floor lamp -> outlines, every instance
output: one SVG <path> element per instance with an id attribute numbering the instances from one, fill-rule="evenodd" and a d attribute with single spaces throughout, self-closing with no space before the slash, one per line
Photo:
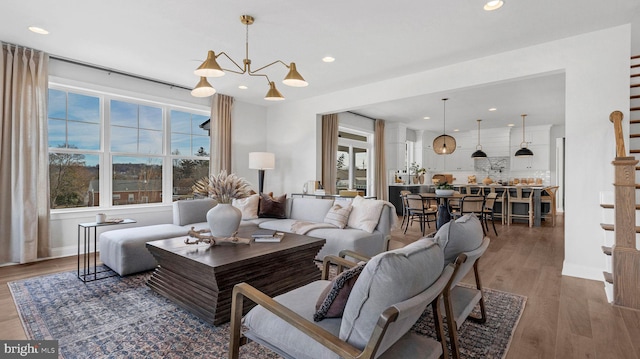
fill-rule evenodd
<path id="1" fill-rule="evenodd" d="M 273 153 L 263 152 L 249 152 L 249 169 L 259 169 L 259 193 L 263 192 L 265 169 L 275 169 L 275 157 Z"/>

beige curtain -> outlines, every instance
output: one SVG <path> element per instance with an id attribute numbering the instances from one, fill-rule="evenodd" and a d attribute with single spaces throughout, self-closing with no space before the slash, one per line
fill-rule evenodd
<path id="1" fill-rule="evenodd" d="M 386 171 L 384 130 L 385 128 L 385 121 L 379 119 L 375 120 L 374 141 L 375 167 L 374 182 L 375 186 L 374 191 L 375 191 L 374 195 L 379 199 L 384 200 L 388 200 L 387 180 Z"/>
<path id="2" fill-rule="evenodd" d="M 230 96 L 219 94 L 215 94 L 212 101 L 211 113 L 210 134 L 211 147 L 210 150 L 211 155 L 210 174 L 217 174 L 224 169 L 227 173 L 231 173 L 231 162 L 232 120 L 232 110 L 234 99 Z"/>
<path id="3" fill-rule="evenodd" d="M 338 133 L 338 128 L 339 126 L 337 114 L 322 115 L 322 184 L 327 194 L 336 194 L 337 168 Z"/>
<path id="4" fill-rule="evenodd" d="M 48 73 L 48 55 L 39 51 L 1 43 L 2 53 L 0 60 L 0 162 L 0 228 L 2 232 L 0 239 L 0 263 L 25 263 L 50 256 L 48 160 L 47 112 Z"/>

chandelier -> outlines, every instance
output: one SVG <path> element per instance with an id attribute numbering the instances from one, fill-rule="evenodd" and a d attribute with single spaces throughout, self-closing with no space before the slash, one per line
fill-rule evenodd
<path id="1" fill-rule="evenodd" d="M 250 25 L 254 23 L 255 19 L 249 15 L 242 15 L 239 20 L 246 25 L 245 57 L 242 62 L 244 66 L 241 66 L 224 52 L 221 52 L 216 55 L 214 51 L 210 50 L 208 52 L 207 58 L 193 73 L 201 78 L 191 94 L 196 97 L 205 97 L 213 95 L 216 91 L 207 80 L 207 77 L 219 77 L 225 75 L 225 72 L 230 72 L 238 74 L 247 74 L 250 76 L 262 76 L 268 81 L 269 88 L 264 100 L 269 100 L 273 101 L 284 100 L 282 94 L 278 91 L 274 82 L 270 80 L 266 74 L 258 72 L 272 65 L 280 63 L 290 70 L 282 82 L 286 85 L 294 87 L 306 87 L 308 84 L 298 72 L 294 61 L 288 65 L 281 60 L 277 60 L 255 70 L 251 70 L 251 62 L 249 56 L 248 30 Z M 234 64 L 237 69 L 226 69 L 221 67 L 216 60 L 222 55 Z"/>
<path id="2" fill-rule="evenodd" d="M 456 147 L 456 142 L 455 138 L 446 134 L 446 102 L 449 98 L 443 98 L 443 134 L 435 138 L 433 142 L 433 149 L 436 154 L 442 155 L 446 155 L 451 154 L 455 151 Z"/>

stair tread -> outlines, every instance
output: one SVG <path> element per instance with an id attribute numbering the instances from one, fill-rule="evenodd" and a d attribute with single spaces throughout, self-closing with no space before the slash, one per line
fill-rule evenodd
<path id="1" fill-rule="evenodd" d="M 601 228 L 607 231 L 612 231 L 614 230 L 614 226 L 613 224 L 609 224 L 601 223 Z M 640 226 L 636 226 L 635 229 L 635 233 L 640 233 Z"/>
<path id="2" fill-rule="evenodd" d="M 631 88 L 640 87 L 640 84 L 631 84 L 630 86 Z"/>
<path id="3" fill-rule="evenodd" d="M 635 134 L 630 134 L 629 137 L 632 138 L 636 138 L 640 137 L 640 134 L 639 134 L 633 133 Z"/>
<path id="4" fill-rule="evenodd" d="M 640 119 L 635 119 L 637 120 L 630 120 L 631 125 L 632 124 L 636 124 L 640 123 Z"/>
<path id="5" fill-rule="evenodd" d="M 613 284 L 613 274 L 605 271 L 604 273 L 603 271 L 604 278 L 606 282 Z"/>
<path id="6" fill-rule="evenodd" d="M 610 256 L 612 255 L 612 248 L 607 246 L 601 246 L 601 248 L 604 254 Z"/>
<path id="7" fill-rule="evenodd" d="M 640 153 L 640 149 L 632 149 L 628 152 L 633 153 Z"/>
<path id="8" fill-rule="evenodd" d="M 601 208 L 608 209 L 612 209 L 616 207 L 614 206 L 616 205 L 607 203 L 608 204 L 600 204 Z M 635 207 L 636 210 L 640 210 L 640 204 L 636 204 Z"/>

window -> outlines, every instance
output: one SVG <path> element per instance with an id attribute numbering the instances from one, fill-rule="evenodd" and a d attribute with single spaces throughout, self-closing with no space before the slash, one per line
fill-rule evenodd
<path id="1" fill-rule="evenodd" d="M 99 206 L 99 183 L 100 173 L 99 169 L 101 141 L 101 115 L 100 101 L 98 97 L 49 89 L 48 121 L 49 169 L 50 195 L 51 208 L 67 208 Z"/>
<path id="2" fill-rule="evenodd" d="M 207 176 L 209 169 L 209 133 L 198 126 L 209 118 L 205 111 L 185 108 L 177 109 L 172 105 L 155 103 L 96 92 L 67 88 L 63 86 L 51 85 L 49 91 L 48 121 L 51 209 L 58 209 L 101 206 L 100 196 L 103 195 L 103 207 L 164 202 L 193 196 L 191 186 L 197 179 Z M 173 197 L 163 196 L 164 188 L 173 190 Z M 170 131 L 170 136 L 164 135 Z"/>
<path id="3" fill-rule="evenodd" d="M 209 142 L 208 131 L 200 127 L 208 120 L 208 116 L 194 114 L 176 110 L 172 110 L 170 115 L 171 121 L 171 151 L 173 167 L 173 200 L 193 197 L 192 186 L 195 181 L 208 176 L 209 168 Z"/>
<path id="4" fill-rule="evenodd" d="M 362 190 L 366 194 L 371 192 L 370 186 L 372 182 L 371 176 L 373 172 L 370 171 L 372 140 L 373 135 L 359 132 L 355 130 L 340 128 L 339 134 L 337 160 L 337 179 L 336 190 L 351 189 Z"/>

